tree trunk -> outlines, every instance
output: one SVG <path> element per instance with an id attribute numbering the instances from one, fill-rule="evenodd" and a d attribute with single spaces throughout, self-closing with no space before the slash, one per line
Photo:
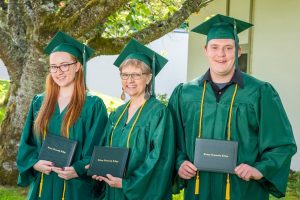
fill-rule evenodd
<path id="1" fill-rule="evenodd" d="M 9 101 L 8 101 L 6 109 L 6 116 L 1 125 L 0 130 L 0 184 L 16 185 L 16 182 L 18 173 L 16 169 L 16 156 L 18 149 L 18 145 L 22 131 L 24 122 L 27 115 L 29 105 L 33 96 L 39 92 L 43 91 L 44 85 L 45 77 L 47 73 L 46 57 L 36 50 L 37 48 L 32 47 L 26 51 L 26 59 L 25 66 L 23 66 L 23 72 L 20 80 L 11 80 L 11 85 Z M 42 78 L 35 78 L 40 77 Z"/>

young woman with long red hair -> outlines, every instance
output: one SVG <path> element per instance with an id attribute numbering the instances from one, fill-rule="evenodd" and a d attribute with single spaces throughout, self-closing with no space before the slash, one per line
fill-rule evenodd
<path id="1" fill-rule="evenodd" d="M 31 185 L 28 195 L 28 199 L 50 199 L 54 200 L 63 199 L 69 200 L 94 199 L 100 199 L 93 190 L 95 182 L 90 178 L 86 176 L 86 169 L 83 167 L 88 164 L 93 150 L 94 145 L 98 144 L 102 136 L 102 132 L 107 121 L 107 114 L 105 106 L 103 102 L 99 97 L 91 95 L 86 89 L 85 78 L 85 63 L 90 58 L 93 53 L 92 49 L 82 44 L 78 41 L 62 32 L 58 32 L 45 49 L 45 53 L 49 55 L 49 73 L 46 80 L 46 85 L 45 92 L 37 95 L 33 98 L 21 138 L 19 150 L 17 158 L 17 164 L 19 171 L 18 185 L 23 186 Z M 78 142 L 71 166 L 62 168 L 57 167 L 53 162 L 45 160 L 39 160 L 38 158 L 41 146 L 47 134 L 54 135 L 59 135 Z"/>

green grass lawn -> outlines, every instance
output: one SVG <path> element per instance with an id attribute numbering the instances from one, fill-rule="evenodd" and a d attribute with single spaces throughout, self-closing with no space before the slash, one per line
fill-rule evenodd
<path id="1" fill-rule="evenodd" d="M 280 200 L 299 200 L 300 198 L 300 172 L 290 174 L 289 181 L 286 196 L 285 198 L 281 198 Z M 8 187 L 0 186 L 0 200 L 25 200 L 27 191 L 26 189 L 15 187 Z M 183 200 L 183 192 L 180 193 L 182 194 L 177 195 L 173 195 L 173 200 Z M 278 200 L 278 199 L 272 196 L 271 196 L 270 200 Z"/>
<path id="2" fill-rule="evenodd" d="M 22 188 L 12 187 L 8 187 L 0 186 L 0 200 L 26 200 L 26 198 L 27 190 Z"/>

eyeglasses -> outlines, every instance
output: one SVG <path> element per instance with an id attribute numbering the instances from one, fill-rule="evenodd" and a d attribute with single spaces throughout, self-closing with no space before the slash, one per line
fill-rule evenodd
<path id="1" fill-rule="evenodd" d="M 129 79 L 130 76 L 133 80 L 137 80 L 141 79 L 142 75 L 146 74 L 148 73 L 130 73 L 132 74 L 126 73 L 120 73 L 120 76 L 122 80 L 126 80 Z"/>
<path id="2" fill-rule="evenodd" d="M 68 71 L 70 66 L 77 63 L 77 61 L 73 63 L 62 64 L 57 66 L 53 65 L 50 65 L 49 68 L 50 73 L 56 73 L 58 70 L 59 69 L 63 72 L 64 72 Z"/>

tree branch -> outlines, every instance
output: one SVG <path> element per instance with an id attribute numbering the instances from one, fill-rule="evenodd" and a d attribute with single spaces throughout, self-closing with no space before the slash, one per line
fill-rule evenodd
<path id="1" fill-rule="evenodd" d="M 27 20 L 26 21 L 26 25 L 29 26 L 33 27 L 36 22 L 37 22 L 34 11 L 33 10 L 32 5 L 30 0 L 24 0 L 24 6 L 23 4 L 24 13 L 25 11 L 29 19 Z"/>
<path id="2" fill-rule="evenodd" d="M 186 0 L 182 6 L 181 9 L 176 12 L 169 18 L 165 20 L 156 22 L 152 24 L 146 28 L 140 31 L 136 32 L 131 35 L 126 37 L 112 38 L 103 38 L 100 34 L 94 35 L 96 36 L 88 41 L 88 45 L 95 49 L 96 49 L 96 55 L 110 55 L 117 54 L 121 51 L 124 46 L 131 38 L 135 38 L 139 41 L 144 44 L 150 43 L 152 41 L 157 39 L 163 35 L 168 33 L 180 26 L 181 23 L 189 17 L 192 13 L 197 12 L 203 7 L 207 5 L 207 0 L 204 5 L 202 0 Z M 210 0 L 208 2 L 212 1 L 214 0 Z"/>
<path id="3" fill-rule="evenodd" d="M 7 24 L 7 12 L 0 9 L 0 27 L 6 26 Z"/>
<path id="4" fill-rule="evenodd" d="M 91 0 L 86 4 L 84 8 L 81 9 L 76 12 L 70 17 L 65 20 L 59 20 L 63 22 L 59 25 L 59 29 L 70 33 L 75 37 L 80 37 L 91 30 L 98 25 L 103 23 L 111 14 L 116 12 L 118 10 L 125 4 L 131 0 L 117 0 L 119 1 L 113 0 Z"/>
<path id="5" fill-rule="evenodd" d="M 32 20 L 38 23 L 43 23 L 45 19 L 51 17 L 52 21 L 55 21 L 53 17 L 54 17 L 56 13 L 59 8 L 59 4 L 60 0 L 23 0 L 27 11 L 28 11 L 28 14 L 35 20 Z M 38 25 L 41 26 L 41 24 Z"/>
<path id="6" fill-rule="evenodd" d="M 207 6 L 210 2 L 215 1 L 213 0 L 204 0 L 206 1 L 202 1 L 200 7 L 200 9 Z"/>
<path id="7" fill-rule="evenodd" d="M 73 14 L 79 10 L 81 10 L 87 3 L 91 1 L 92 0 L 73 0 L 68 3 L 69 4 L 63 5 L 60 6 L 62 7 L 61 9 L 56 16 L 56 17 L 61 19 L 64 20 L 72 16 L 72 14 Z"/>
<path id="8" fill-rule="evenodd" d="M 24 14 L 20 8 L 18 0 L 10 0 L 8 4 L 8 19 L 7 24 L 10 30 L 14 43 L 21 49 L 25 52 L 26 48 L 27 48 L 26 35 L 26 28 L 25 24 L 23 20 L 23 14 Z"/>

